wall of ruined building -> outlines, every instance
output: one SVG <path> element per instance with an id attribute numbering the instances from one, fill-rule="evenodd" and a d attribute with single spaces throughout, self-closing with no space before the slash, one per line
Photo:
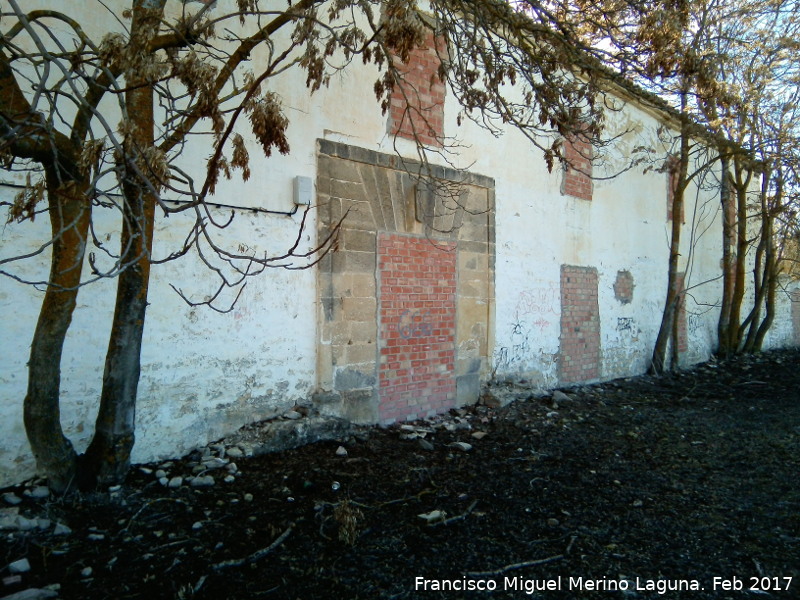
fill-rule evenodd
<path id="1" fill-rule="evenodd" d="M 493 201 L 492 221 L 445 237 L 448 243 L 474 242 L 485 234 L 486 251 L 460 254 L 456 314 L 472 313 L 471 319 L 456 320 L 454 377 L 462 377 L 463 402 L 476 399 L 474 381 L 520 377 L 545 388 L 578 381 L 564 363 L 565 328 L 578 322 L 569 315 L 587 315 L 600 348 L 586 372 L 590 381 L 643 373 L 656 337 L 665 293 L 670 224 L 666 212 L 667 174 L 638 167 L 610 180 L 604 178 L 623 169 L 636 146 L 656 145 L 660 122 L 656 115 L 628 106 L 610 117 L 611 133 L 623 133 L 598 159 L 590 194 L 570 195 L 563 168 L 548 172 L 539 150 L 513 129 L 496 138 L 467 119 L 459 126 L 457 102 L 446 96 L 441 131 L 458 149 L 446 167 L 468 169 L 472 185 Z M 146 461 L 181 453 L 229 433 L 250 422 L 274 416 L 315 397 L 322 412 L 373 422 L 381 419 L 374 395 L 364 411 L 357 410 L 369 387 L 380 384 L 378 237 L 387 227 L 359 228 L 357 211 L 348 215 L 339 250 L 317 269 L 294 271 L 271 270 L 249 282 L 233 311 L 224 314 L 185 305 L 169 284 L 200 300 L 216 287 L 194 255 L 154 269 L 143 351 L 133 461 Z M 384 169 L 402 180 L 400 163 L 381 166 L 323 150 L 326 143 L 374 157 L 418 156 L 414 143 L 392 135 L 391 116 L 382 114 L 373 96 L 374 68 L 357 64 L 332 78 L 330 87 L 310 96 L 301 73 L 287 72 L 270 83 L 287 109 L 291 155 L 260 159 L 257 142 L 246 136 L 253 162 L 250 182 L 221 182 L 216 201 L 241 207 L 221 239 L 243 251 L 276 253 L 286 249 L 296 237 L 301 217 L 252 213 L 250 207 L 292 212 L 292 181 L 299 175 L 315 181 L 314 201 L 327 210 L 331 199 L 346 200 L 366 191 L 326 172 L 332 157 L 362 173 Z M 0 346 L 0 485 L 32 475 L 33 463 L 21 423 L 27 358 L 42 291 L 5 277 L 0 284 Z M 81 451 L 91 437 L 113 304 L 114 282 L 101 280 L 82 289 L 62 361 L 62 420 L 65 432 Z M 680 268 L 687 288 L 685 365 L 708 358 L 714 348 L 720 289 L 720 215 L 714 194 L 693 185 L 688 193 Z M 0 256 L 37 248 L 49 228 L 44 214 L 34 222 L 0 228 Z M 780 313 L 766 343 L 778 347 L 798 342 L 800 311 L 780 294 Z M 158 221 L 156 245 L 161 256 L 180 245 L 191 223 L 175 216 Z M 579 285 L 596 309 L 574 312 L 565 278 L 569 273 L 590 274 Z M 47 251 L 41 257 L 6 267 L 18 278 L 42 281 L 47 267 Z M 186 148 L 186 168 L 199 176 L 209 149 L 198 140 Z M 301 242 L 311 247 L 331 219 L 311 211 Z M 392 232 L 428 239 L 422 222 L 402 221 Z M 369 365 L 373 382 L 348 381 L 347 366 Z M 10 202 L 23 180 L 6 174 L 0 200 Z M 113 217 L 98 215 L 99 234 L 112 234 L 119 227 Z M 335 309 L 343 312 L 335 327 L 324 316 Z M 427 322 L 411 320 L 408 331 L 422 331 Z M 431 153 L 429 159 L 444 169 L 442 154 Z M 107 27 L 106 22 L 88 22 L 87 29 Z"/>

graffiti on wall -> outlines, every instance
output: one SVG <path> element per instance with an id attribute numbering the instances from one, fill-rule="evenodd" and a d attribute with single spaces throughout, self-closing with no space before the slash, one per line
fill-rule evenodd
<path id="1" fill-rule="evenodd" d="M 700 315 L 693 313 L 688 313 L 686 317 L 687 319 L 687 329 L 690 334 L 694 335 L 703 328 L 702 320 Z"/>
<path id="2" fill-rule="evenodd" d="M 405 339 L 433 336 L 434 326 L 431 315 L 429 310 L 407 310 L 401 312 L 399 316 L 400 320 L 397 326 L 398 334 Z"/>
<path id="3" fill-rule="evenodd" d="M 541 281 L 538 285 L 519 291 L 512 314 L 514 320 L 509 324 L 508 344 L 498 348 L 494 355 L 495 370 L 515 372 L 532 370 L 535 363 L 539 369 L 542 359 L 542 340 L 547 329 L 551 329 L 556 322 L 560 313 L 560 291 L 557 283 Z"/>
<path id="4" fill-rule="evenodd" d="M 628 317 L 618 317 L 617 320 L 617 331 L 622 332 L 631 332 L 635 331 L 635 319 Z"/>
<path id="5" fill-rule="evenodd" d="M 559 314 L 557 308 L 560 302 L 560 292 L 557 286 L 552 282 L 547 285 L 524 290 L 519 293 L 516 306 L 514 313 L 517 321 L 531 315 L 545 315 L 550 314 L 555 315 Z"/>

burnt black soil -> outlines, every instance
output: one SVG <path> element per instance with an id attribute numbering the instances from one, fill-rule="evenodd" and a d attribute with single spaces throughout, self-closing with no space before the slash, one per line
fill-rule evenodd
<path id="1" fill-rule="evenodd" d="M 57 584 L 59 598 L 264 598 L 273 599 L 442 598 L 592 598 L 800 598 L 800 353 L 785 351 L 709 364 L 661 378 L 643 377 L 568 390 L 571 400 L 540 398 L 520 387 L 498 391 L 524 398 L 503 408 L 475 407 L 407 428 L 364 429 L 340 443 L 322 443 L 272 455 L 237 460 L 241 473 L 234 482 L 203 489 L 167 489 L 136 466 L 121 491 L 67 500 L 22 500 L 20 514 L 47 517 L 67 525 L 73 533 L 55 537 L 51 531 L 15 533 L 1 538 L 0 566 L 27 557 L 32 569 L 0 588 L 0 595 Z M 497 586 L 494 591 L 436 591 L 445 586 Z M 459 441 L 472 445 L 468 451 L 449 444 Z M 546 584 L 560 589 L 535 591 Z"/>

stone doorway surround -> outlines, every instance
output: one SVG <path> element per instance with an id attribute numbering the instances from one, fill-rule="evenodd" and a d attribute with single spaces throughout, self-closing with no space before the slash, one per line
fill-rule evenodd
<path id="1" fill-rule="evenodd" d="M 423 171 L 419 162 L 327 140 L 319 140 L 317 181 L 318 235 L 322 240 L 344 216 L 336 250 L 323 258 L 318 267 L 319 323 L 317 360 L 318 386 L 315 401 L 322 414 L 343 417 L 357 423 L 386 423 L 427 417 L 450 408 L 475 403 L 490 372 L 489 357 L 494 341 L 494 274 L 495 268 L 494 179 L 441 166 L 431 167 L 425 177 L 416 175 Z"/>

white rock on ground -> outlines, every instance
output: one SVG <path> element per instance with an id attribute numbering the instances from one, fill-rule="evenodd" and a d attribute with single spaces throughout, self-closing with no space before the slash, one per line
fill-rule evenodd
<path id="1" fill-rule="evenodd" d="M 3 500 L 8 504 L 12 506 L 16 506 L 22 502 L 22 499 L 12 492 L 3 494 Z"/>
<path id="2" fill-rule="evenodd" d="M 16 574 L 30 572 L 31 568 L 29 561 L 25 558 L 9 563 L 7 567 L 11 574 Z"/>

